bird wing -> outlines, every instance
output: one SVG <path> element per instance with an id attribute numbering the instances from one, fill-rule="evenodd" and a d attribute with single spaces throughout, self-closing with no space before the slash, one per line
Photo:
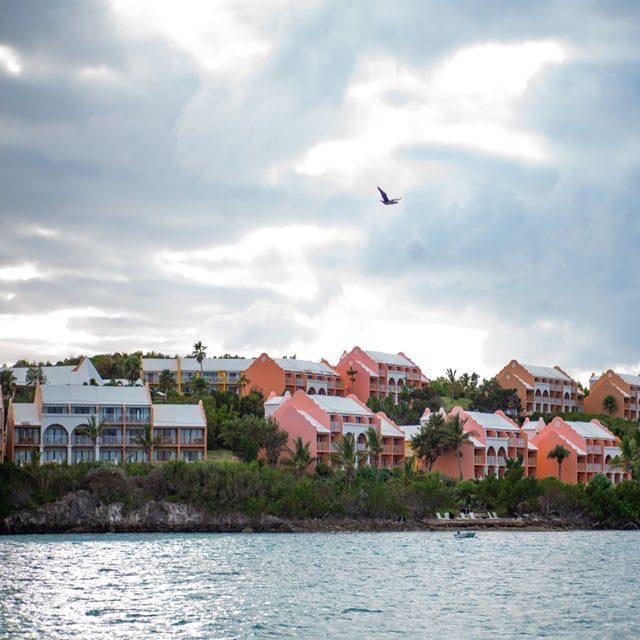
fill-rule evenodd
<path id="1" fill-rule="evenodd" d="M 384 202 L 388 201 L 388 197 L 386 193 L 379 187 L 377 187 L 377 188 L 380 193 L 382 197 Z"/>

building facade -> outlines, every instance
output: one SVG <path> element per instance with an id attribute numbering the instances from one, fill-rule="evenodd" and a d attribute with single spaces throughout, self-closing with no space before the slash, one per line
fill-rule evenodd
<path id="1" fill-rule="evenodd" d="M 567 421 L 555 416 L 547 425 L 541 418 L 538 422 L 525 421 L 524 427 L 532 441 L 538 449 L 538 473 L 540 478 L 555 477 L 569 483 L 587 484 L 598 473 L 605 474 L 614 485 L 625 479 L 630 479 L 630 475 L 622 467 L 615 464 L 615 460 L 620 454 L 619 439 L 596 419 L 589 422 Z M 569 456 L 565 458 L 560 467 L 555 459 L 548 457 L 549 453 L 558 445 L 569 451 Z"/>
<path id="2" fill-rule="evenodd" d="M 150 424 L 152 437 L 160 440 L 153 450 L 153 460 L 183 459 L 187 460 L 204 459 L 206 455 L 206 420 L 202 405 L 152 405 L 148 387 L 113 387 L 40 385 L 36 388 L 34 403 L 10 403 L 7 424 L 7 457 L 18 465 L 34 461 L 34 457 L 42 463 L 74 464 L 82 461 L 126 462 L 145 461 L 148 453 L 140 442 L 145 436 L 146 426 Z M 84 431 L 92 417 L 103 428 L 95 443 Z"/>
<path id="3" fill-rule="evenodd" d="M 58 365 L 42 366 L 41 370 L 44 380 L 42 384 L 65 385 L 85 385 L 94 384 L 101 385 L 105 383 L 89 357 L 82 356 L 77 365 Z M 12 371 L 16 379 L 16 386 L 27 386 L 27 377 L 28 367 L 9 367 L 8 369 Z"/>
<path id="4" fill-rule="evenodd" d="M 252 390 L 259 390 L 266 398 L 272 393 L 280 395 L 288 391 L 291 395 L 300 390 L 310 395 L 331 396 L 344 396 L 344 388 L 339 373 L 325 361 L 316 362 L 289 358 L 272 358 L 264 352 L 248 367 L 245 373 L 247 383 L 242 392 L 247 393 Z"/>
<path id="5" fill-rule="evenodd" d="M 617 373 L 610 369 L 597 376 L 593 373 L 590 379 L 590 393 L 584 400 L 585 412 L 590 413 L 606 413 L 632 421 L 640 421 L 640 376 L 631 374 Z M 604 399 L 611 395 L 615 401 L 615 407 L 605 406 Z"/>
<path id="6" fill-rule="evenodd" d="M 402 465 L 404 460 L 404 435 L 398 426 L 383 413 L 374 413 L 354 395 L 343 397 L 314 394 L 310 395 L 299 389 L 290 397 L 278 397 L 272 394 L 265 404 L 265 413 L 272 416 L 289 435 L 288 447 L 292 448 L 294 439 L 300 436 L 305 443 L 309 443 L 311 455 L 320 463 L 332 465 L 331 454 L 336 448 L 340 440 L 349 432 L 353 435 L 357 450 L 364 451 L 367 447 L 367 430 L 372 427 L 379 433 L 382 443 L 382 452 L 380 458 L 380 466 L 384 468 L 392 468 Z M 363 460 L 362 464 L 370 463 L 370 460 Z"/>
<path id="7" fill-rule="evenodd" d="M 367 402 L 372 397 L 383 399 L 390 396 L 396 403 L 403 387 L 420 388 L 428 385 L 429 381 L 423 374 L 420 368 L 403 353 L 393 354 L 375 351 L 366 351 L 357 346 L 350 351 L 343 353 L 335 369 L 340 373 L 344 387 L 348 393 L 353 393 L 363 402 Z"/>
<path id="8" fill-rule="evenodd" d="M 190 357 L 185 358 L 178 357 L 174 358 L 142 358 L 142 378 L 144 383 L 148 384 L 152 388 L 157 388 L 160 381 L 160 376 L 165 369 L 169 371 L 176 389 L 180 394 L 189 389 L 189 383 L 193 378 L 201 375 L 211 388 L 217 391 L 228 391 L 237 392 L 241 391 L 245 379 L 243 375 L 249 366 L 253 363 L 253 359 L 241 358 L 205 358 L 202 362 L 202 371 L 201 365 L 196 358 Z"/>
<path id="9" fill-rule="evenodd" d="M 459 415 L 462 422 L 464 431 L 470 434 L 468 444 L 462 446 L 459 457 L 454 451 L 447 451 L 436 460 L 432 469 L 450 477 L 468 480 L 480 480 L 492 474 L 498 477 L 503 477 L 507 470 L 507 459 L 521 460 L 525 477 L 537 477 L 537 447 L 529 441 L 527 433 L 517 424 L 500 411 L 493 413 L 483 413 L 464 410 L 460 407 L 454 407 L 448 415 Z M 417 433 L 419 425 L 404 428 L 409 448 L 411 437 Z M 429 421 L 430 413 L 427 408 L 421 419 L 421 425 Z"/>
<path id="10" fill-rule="evenodd" d="M 524 415 L 530 415 L 534 413 L 551 413 L 584 412 L 584 395 L 578 387 L 578 383 L 558 366 L 551 367 L 523 364 L 513 359 L 496 375 L 496 379 L 503 388 L 516 390 L 520 399 Z"/>

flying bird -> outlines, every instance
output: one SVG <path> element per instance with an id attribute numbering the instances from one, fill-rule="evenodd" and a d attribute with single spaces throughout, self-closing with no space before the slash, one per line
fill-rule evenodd
<path id="1" fill-rule="evenodd" d="M 379 191 L 382 198 L 381 202 L 385 205 L 394 205 L 398 203 L 401 199 L 402 198 L 395 198 L 389 199 L 386 193 L 379 187 L 377 187 L 378 191 Z"/>

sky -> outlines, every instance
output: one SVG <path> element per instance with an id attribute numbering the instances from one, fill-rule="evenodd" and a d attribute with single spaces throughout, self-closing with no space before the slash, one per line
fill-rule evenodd
<path id="1" fill-rule="evenodd" d="M 351 347 L 408 354 L 432 378 L 449 368 L 491 376 L 513 358 L 526 363 L 561 367 L 580 380 L 610 367 L 630 374 L 640 371 L 638 246 L 640 242 L 640 6 L 636 2 L 463 0 L 458 2 L 338 0 L 179 0 L 0 0 L 0 362 L 141 349 L 186 355 L 200 339 L 210 354 L 271 355 L 335 361 Z M 379 202 L 377 185 L 403 200 L 388 208 Z"/>

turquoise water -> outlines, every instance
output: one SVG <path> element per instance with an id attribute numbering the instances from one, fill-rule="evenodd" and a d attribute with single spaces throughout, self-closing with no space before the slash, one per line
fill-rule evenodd
<path id="1" fill-rule="evenodd" d="M 264 534 L 157 534 L 0 537 L 0 638 L 110 638 L 392 638 L 397 637 L 458 639 L 532 637 L 565 638 L 640 638 L 640 583 L 639 570 L 640 532 L 480 532 L 475 540 L 454 540 L 449 533 L 408 533 Z"/>

